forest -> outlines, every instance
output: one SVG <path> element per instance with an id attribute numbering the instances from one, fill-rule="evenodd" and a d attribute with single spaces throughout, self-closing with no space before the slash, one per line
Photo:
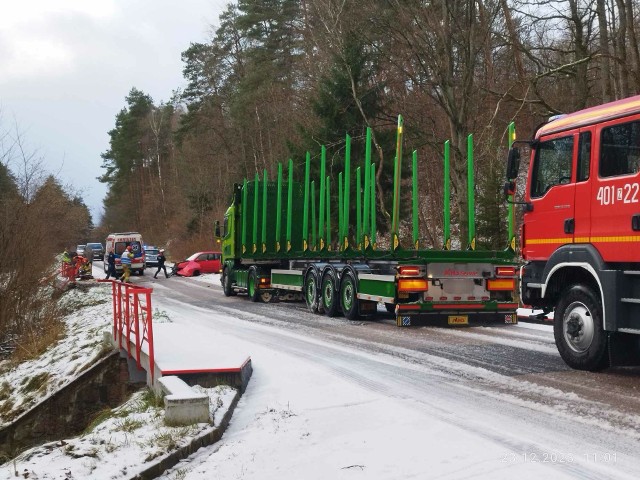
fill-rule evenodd
<path id="1" fill-rule="evenodd" d="M 182 54 L 185 88 L 167 92 L 168 101 L 157 101 L 132 85 L 109 133 L 109 148 L 103 153 L 100 179 L 108 188 L 102 220 L 95 227 L 82 199 L 46 173 L 22 146 L 20 131 L 0 128 L 0 251 L 4 253 L 1 263 L 0 346 L 13 335 L 31 334 L 36 344 L 40 336 L 31 326 L 53 316 L 46 303 L 33 302 L 41 278 L 46 277 L 51 257 L 80 238 L 104 238 L 109 231 L 138 230 L 154 243 L 165 245 L 173 259 L 214 245 L 213 223 L 222 218 L 230 200 L 233 184 L 266 173 L 273 181 L 279 164 L 292 159 L 300 180 L 307 151 L 312 158 L 312 174 L 317 178 L 321 145 L 327 146 L 328 175 L 334 179 L 344 167 L 345 135 L 351 136 L 351 168 L 363 165 L 366 128 L 371 127 L 376 178 L 378 239 L 388 230 L 397 117 L 404 115 L 404 204 L 409 207 L 410 186 L 409 161 L 414 149 L 418 155 L 420 247 L 441 249 L 443 240 L 443 144 L 451 141 L 451 217 L 453 238 L 466 238 L 467 196 L 466 137 L 473 132 L 475 163 L 474 167 L 478 248 L 502 248 L 507 242 L 505 204 L 502 191 L 506 156 L 508 123 L 514 121 L 519 139 L 530 138 L 538 125 L 555 115 L 634 95 L 640 90 L 640 2 L 632 0 L 370 0 L 238 0 L 227 5 L 204 43 L 192 43 Z M 410 246 L 408 223 L 401 226 L 401 244 Z M 6 158 L 17 160 L 18 170 L 8 171 Z"/>
<path id="2" fill-rule="evenodd" d="M 635 94 L 640 84 L 640 52 L 637 28 L 638 2 L 627 0 L 497 0 L 467 1 L 377 0 L 365 3 L 352 0 L 239 0 L 228 5 L 207 43 L 192 43 L 182 55 L 186 88 L 174 92 L 169 102 L 157 103 L 142 91 L 132 87 L 110 133 L 110 147 L 103 155 L 104 181 L 109 187 L 101 229 L 132 228 L 181 250 L 212 245 L 212 224 L 224 215 L 234 183 L 266 173 L 273 180 L 279 164 L 292 159 L 300 179 L 307 150 L 317 177 L 321 144 L 327 146 L 328 175 L 335 178 L 344 165 L 345 134 L 352 136 L 351 165 L 363 165 L 365 128 L 373 128 L 373 160 L 376 165 L 378 227 L 382 234 L 388 227 L 397 114 L 405 119 L 404 167 L 414 149 L 418 155 L 421 245 L 428 248 L 442 248 L 443 198 L 443 142 L 451 141 L 451 214 L 456 236 L 464 237 L 467 202 L 466 167 L 467 134 L 474 133 L 478 246 L 496 248 L 507 243 L 502 189 L 509 122 L 515 121 L 519 139 L 532 137 L 535 127 L 552 115 L 568 112 Z M 412 188 L 403 188 L 407 205 Z"/>

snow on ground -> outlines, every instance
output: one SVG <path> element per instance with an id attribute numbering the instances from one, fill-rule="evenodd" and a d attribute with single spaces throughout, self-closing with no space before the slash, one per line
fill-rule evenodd
<path id="1" fill-rule="evenodd" d="M 73 311 L 64 320 L 66 337 L 50 348 L 39 358 L 14 366 L 7 360 L 0 362 L 0 389 L 12 391 L 10 396 L 0 400 L 0 426 L 5 424 L 49 395 L 63 386 L 93 363 L 104 353 L 103 332 L 111 330 L 112 312 L 110 289 L 106 287 L 100 288 L 76 288 L 65 293 L 60 301 L 65 308 Z"/>
<path id="2" fill-rule="evenodd" d="M 407 362 L 401 360 L 402 349 L 395 348 L 396 355 L 355 353 L 350 348 L 240 320 L 230 310 L 216 313 L 159 295 L 154 299 L 155 317 L 190 328 L 207 326 L 225 339 L 228 345 L 251 354 L 254 372 L 223 439 L 212 448 L 202 449 L 163 475 L 164 480 L 254 479 L 258 480 L 371 479 L 494 479 L 637 478 L 637 465 L 619 466 L 633 459 L 628 456 L 611 457 L 617 452 L 598 452 L 599 457 L 585 457 L 592 442 L 588 436 L 576 436 L 567 447 L 580 449 L 559 451 L 558 444 L 570 434 L 560 428 L 543 426 L 544 422 L 559 422 L 558 427 L 581 429 L 583 425 L 539 408 L 545 405 L 516 404 L 514 397 L 496 391 L 497 402 L 473 389 L 474 382 L 460 376 L 461 388 L 450 361 L 429 355 L 431 361 Z M 39 447 L 24 454 L 0 469 L 0 478 L 12 479 L 15 471 L 32 479 L 128 479 L 148 458 L 194 434 L 190 429 L 170 430 L 162 425 L 161 412 L 144 400 L 144 394 L 137 394 L 125 405 L 113 410 L 105 421 L 80 437 Z M 109 305 L 102 304 L 101 317 L 87 307 L 77 314 L 88 324 L 108 325 Z M 489 371 L 465 365 L 464 374 L 485 378 Z M 219 283 L 219 275 L 203 275 L 186 281 Z M 507 416 L 506 412 L 534 415 L 538 407 L 540 425 L 518 415 Z M 532 328 L 550 331 L 551 326 L 523 326 L 519 329 Z M 163 278 L 154 285 L 170 288 Z M 544 395 L 548 401 L 554 392 L 547 388 Z M 52 369 L 73 374 L 59 366 Z M 505 375 L 491 374 L 505 382 Z M 604 437 L 609 432 L 594 429 Z M 407 355 L 429 354 L 406 351 Z"/>
<path id="3" fill-rule="evenodd" d="M 188 443 L 193 438 L 210 428 L 209 424 L 201 423 L 180 427 L 169 427 L 164 424 L 164 409 L 149 390 L 137 392 L 122 406 L 101 414 L 95 425 L 91 425 L 84 434 L 78 437 L 52 442 L 30 449 L 0 469 L 0 478 L 8 480 L 17 476 L 32 479 L 130 479 L 147 467 L 151 461 Z M 206 389 L 197 387 L 199 391 L 208 393 L 210 397 L 210 411 L 214 425 L 218 425 L 236 393 L 235 389 L 227 386 Z"/>
<path id="4" fill-rule="evenodd" d="M 227 385 L 213 388 L 195 387 L 210 396 L 211 424 L 202 423 L 184 427 L 171 427 L 164 425 L 164 409 L 158 406 L 161 402 L 148 390 L 137 392 L 122 406 L 101 413 L 82 435 L 32 448 L 0 467 L 0 479 L 22 478 L 37 479 L 128 479 L 148 466 L 150 461 L 186 444 L 193 438 L 219 424 L 237 391 Z M 60 301 L 66 307 L 74 311 L 64 318 L 66 335 L 39 358 L 12 367 L 7 360 L 0 364 L 0 386 L 12 393 L 0 402 L 0 426 L 11 421 L 14 417 L 45 399 L 48 395 L 68 383 L 96 361 L 110 347 L 103 344 L 103 332 L 112 332 L 111 284 L 88 286 L 92 282 L 84 281 L 82 286 L 64 293 Z M 171 322 L 170 318 L 164 311 L 156 309 L 153 316 L 160 322 Z M 102 278 L 101 263 L 93 269 L 94 278 Z"/>

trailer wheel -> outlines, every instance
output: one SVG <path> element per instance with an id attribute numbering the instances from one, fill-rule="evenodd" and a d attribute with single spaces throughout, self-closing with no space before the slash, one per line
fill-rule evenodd
<path id="1" fill-rule="evenodd" d="M 249 274 L 247 290 L 249 298 L 252 302 L 256 302 L 261 299 L 257 283 L 258 285 L 256 272 L 252 270 Z"/>
<path id="2" fill-rule="evenodd" d="M 603 328 L 602 315 L 602 304 L 598 295 L 589 287 L 585 285 L 572 285 L 564 291 L 554 313 L 554 334 L 556 345 L 563 360 L 571 367 L 575 369 L 593 371 L 608 367 L 607 346 L 608 342 L 607 335 Z"/>
<path id="3" fill-rule="evenodd" d="M 346 318 L 350 320 L 355 320 L 359 318 L 359 302 L 357 298 L 357 291 L 355 278 L 352 272 L 347 272 L 342 279 L 340 289 L 340 301 L 342 310 Z"/>
<path id="4" fill-rule="evenodd" d="M 229 268 L 225 268 L 223 271 L 222 280 L 223 291 L 224 295 L 228 297 L 231 296 L 235 296 L 236 294 L 232 287 L 231 277 L 230 275 Z"/>
<path id="5" fill-rule="evenodd" d="M 309 309 L 312 313 L 318 313 L 319 300 L 318 297 L 318 285 L 317 276 L 314 271 L 310 271 L 307 275 L 305 280 L 304 289 L 304 295 L 306 304 Z"/>
<path id="6" fill-rule="evenodd" d="M 335 285 L 335 279 L 331 273 L 326 273 L 323 277 L 322 281 L 321 300 L 325 315 L 329 317 L 333 317 L 337 315 L 338 311 L 338 300 Z"/>

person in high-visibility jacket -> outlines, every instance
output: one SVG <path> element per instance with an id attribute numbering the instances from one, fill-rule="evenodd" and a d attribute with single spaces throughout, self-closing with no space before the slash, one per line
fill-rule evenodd
<path id="1" fill-rule="evenodd" d="M 121 281 L 125 282 L 129 282 L 130 270 L 131 262 L 134 255 L 132 251 L 131 246 L 127 246 L 121 255 L 120 260 L 121 260 L 121 264 L 123 268 L 123 275 Z"/>

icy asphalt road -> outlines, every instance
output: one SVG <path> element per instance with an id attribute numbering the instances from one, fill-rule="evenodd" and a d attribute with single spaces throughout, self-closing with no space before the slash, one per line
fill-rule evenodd
<path id="1" fill-rule="evenodd" d="M 219 284 L 179 278 L 155 281 L 146 277 L 134 280 L 154 287 L 154 307 L 167 312 L 171 318 L 187 327 L 212 329 L 228 338 L 236 338 L 243 349 L 267 351 L 326 371 L 335 381 L 364 390 L 372 398 L 388 400 L 389 445 L 372 454 L 388 459 L 383 468 L 370 466 L 365 476 L 339 470 L 333 477 L 331 468 L 308 471 L 296 463 L 284 471 L 275 465 L 290 463 L 291 448 L 303 448 L 276 434 L 269 448 L 250 447 L 252 440 L 259 441 L 251 426 L 269 408 L 259 394 L 260 386 L 278 379 L 277 365 L 261 365 L 253 352 L 255 374 L 230 428 L 221 443 L 197 455 L 184 467 L 187 480 L 205 478 L 411 478 L 532 478 L 536 477 L 612 479 L 640 477 L 640 398 L 640 368 L 612 369 L 598 374 L 569 370 L 557 354 L 550 327 L 534 325 L 506 326 L 449 329 L 424 327 L 399 329 L 391 318 L 374 321 L 355 321 L 310 314 L 301 303 L 255 304 L 243 296 L 225 298 Z M 468 460 L 458 460 L 462 467 L 452 467 L 446 459 L 423 461 L 419 455 L 442 447 Z M 421 426 L 425 415 L 433 422 L 443 423 L 445 432 L 459 432 L 450 437 L 445 434 L 431 435 Z M 301 376 L 296 382 L 302 390 L 315 381 Z M 402 473 L 386 471 L 396 462 L 403 465 Z M 383 425 L 375 434 L 384 438 L 386 429 Z M 409 458 L 414 463 L 408 471 L 403 470 Z M 270 368 L 267 376 L 260 372 L 264 366 Z M 405 425 L 405 430 L 397 432 L 398 425 Z M 402 454 L 395 449 L 400 440 Z M 321 451 L 327 446 L 315 445 Z"/>

